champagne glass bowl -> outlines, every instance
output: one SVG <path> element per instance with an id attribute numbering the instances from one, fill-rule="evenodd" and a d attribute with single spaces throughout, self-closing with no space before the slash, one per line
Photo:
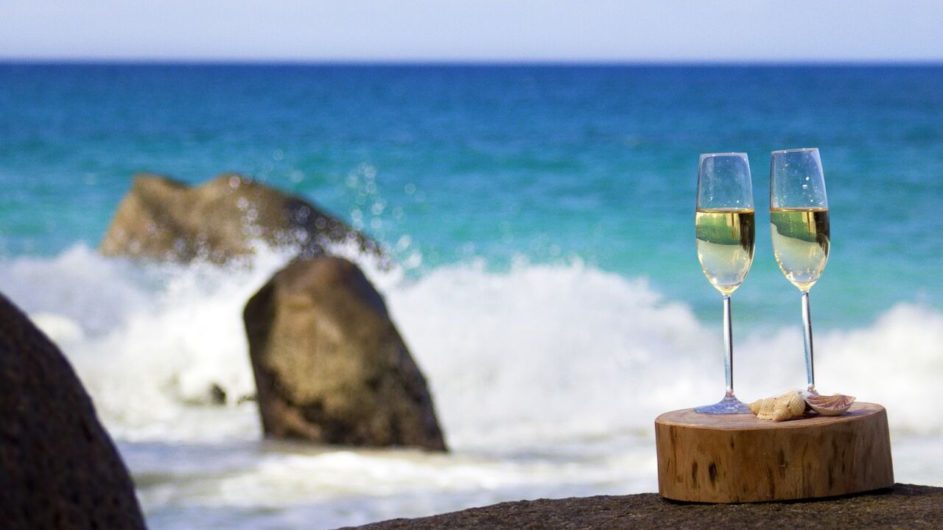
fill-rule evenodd
<path id="1" fill-rule="evenodd" d="M 748 157 L 745 153 L 710 153 L 701 155 L 699 161 L 695 224 L 697 255 L 703 271 L 709 282 L 723 296 L 723 312 L 725 355 L 724 359 L 726 388 L 723 399 L 716 404 L 695 408 L 696 412 L 708 414 L 727 414 L 750 413 L 748 408 L 735 397 L 733 383 L 733 356 L 731 302 L 731 295 L 743 282 L 753 262 L 755 234 L 755 215 Z"/>
<path id="2" fill-rule="evenodd" d="M 820 155 L 817 147 L 774 151 L 771 155 L 770 176 L 770 222 L 774 255 L 777 262 L 786 279 L 800 290 L 804 331 L 804 345 L 808 392 L 815 393 L 813 338 L 809 302 L 809 292 L 819 279 L 827 263 L 830 247 L 830 226 L 824 176 Z"/>

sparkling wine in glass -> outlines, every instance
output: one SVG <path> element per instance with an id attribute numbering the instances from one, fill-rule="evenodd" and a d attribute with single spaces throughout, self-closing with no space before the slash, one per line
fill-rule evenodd
<path id="1" fill-rule="evenodd" d="M 726 386 L 724 398 L 716 404 L 695 408 L 696 412 L 708 414 L 727 414 L 750 413 L 750 409 L 735 397 L 733 385 L 733 357 L 731 307 L 731 295 L 742 283 L 750 269 L 754 257 L 755 217 L 750 169 L 747 155 L 743 153 L 713 153 L 700 155 L 695 219 L 697 255 L 703 271 L 711 284 L 719 291 L 723 298 L 723 311 L 725 354 L 724 358 Z"/>
<path id="2" fill-rule="evenodd" d="M 770 185 L 770 216 L 772 239 L 775 258 L 785 277 L 801 291 L 802 314 L 804 329 L 804 343 L 808 390 L 815 394 L 813 342 L 809 302 L 809 292 L 818 280 L 827 263 L 830 245 L 829 218 L 824 176 L 818 148 L 804 148 L 774 151 L 771 156 Z"/>

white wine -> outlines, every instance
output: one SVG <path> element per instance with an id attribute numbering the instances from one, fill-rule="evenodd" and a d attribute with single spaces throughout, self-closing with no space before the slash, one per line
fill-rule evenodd
<path id="1" fill-rule="evenodd" d="M 726 296 L 734 292 L 742 283 L 750 269 L 754 254 L 755 226 L 755 214 L 753 209 L 699 209 L 696 210 L 696 239 L 698 258 L 705 275 L 713 286 Z"/>
<path id="2" fill-rule="evenodd" d="M 801 209 L 789 208 L 771 208 L 770 213 L 772 240 L 775 258 L 787 279 L 803 292 L 807 292 L 818 280 L 827 263 L 830 245 L 828 209 L 824 208 Z"/>

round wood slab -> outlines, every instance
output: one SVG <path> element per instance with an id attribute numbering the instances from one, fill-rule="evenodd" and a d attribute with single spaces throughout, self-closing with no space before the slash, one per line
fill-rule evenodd
<path id="1" fill-rule="evenodd" d="M 687 409 L 664 413 L 655 420 L 659 492 L 665 498 L 684 501 L 723 503 L 790 500 L 843 495 L 890 487 L 894 482 L 886 411 L 881 405 L 856 402 L 845 415 L 832 417 L 816 416 L 782 422 L 759 420 L 752 414 L 706 415 Z"/>

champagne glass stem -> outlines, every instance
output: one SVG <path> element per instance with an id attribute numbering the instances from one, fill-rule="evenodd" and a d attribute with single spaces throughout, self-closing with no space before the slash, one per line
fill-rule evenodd
<path id="1" fill-rule="evenodd" d="M 723 297 L 723 311 L 725 355 L 724 365 L 725 369 L 726 397 L 734 397 L 733 382 L 733 353 L 732 330 L 731 305 L 731 299 L 729 295 Z"/>
<path id="2" fill-rule="evenodd" d="M 814 372 L 813 361 L 813 342 L 809 298 L 809 291 L 804 291 L 801 296 L 803 316 L 804 332 L 804 338 L 805 360 L 809 392 L 815 392 Z"/>

